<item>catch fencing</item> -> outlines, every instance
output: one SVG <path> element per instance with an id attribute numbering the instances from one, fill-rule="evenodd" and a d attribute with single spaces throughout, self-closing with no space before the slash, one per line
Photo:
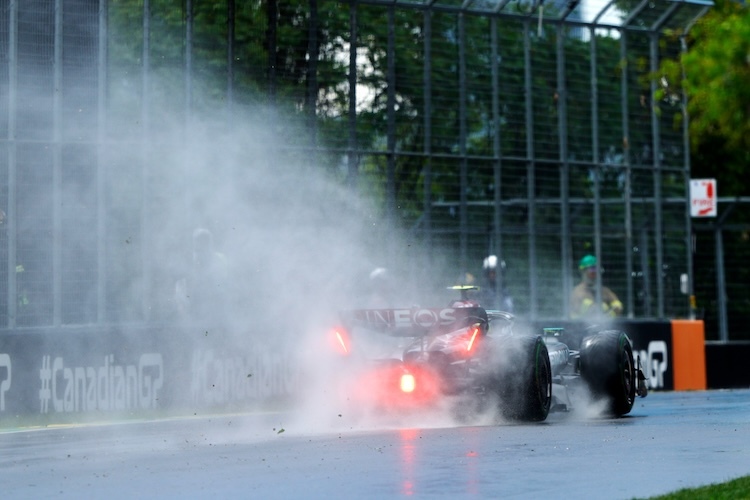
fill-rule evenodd
<path id="1" fill-rule="evenodd" d="M 182 173 L 165 167 L 163 129 L 191 139 L 197 117 L 220 108 L 220 120 L 207 126 L 229 131 L 247 110 L 264 118 L 271 133 L 283 139 L 278 158 L 310 159 L 360 196 L 376 198 L 383 234 L 404 234 L 412 279 L 426 286 L 451 283 L 468 272 L 481 280 L 483 257 L 495 253 L 505 261 L 504 285 L 514 297 L 516 313 L 532 319 L 566 317 L 570 292 L 579 278 L 577 262 L 585 254 L 596 254 L 606 271 L 602 280 L 622 298 L 628 318 L 706 317 L 708 338 L 746 338 L 731 326 L 743 322 L 750 309 L 742 275 L 748 267 L 727 257 L 722 235 L 747 238 L 746 222 L 694 222 L 686 199 L 691 175 L 683 97 L 667 92 L 665 100 L 654 100 L 655 90 L 670 83 L 654 77 L 661 60 L 679 56 L 691 26 L 711 5 L 700 1 L 623 1 L 451 0 L 416 2 L 371 0 L 243 3 L 234 1 L 171 0 L 11 2 L 0 7 L 0 206 L 5 213 L 0 244 L 0 326 L 12 329 L 170 320 L 160 310 L 168 309 L 173 276 L 153 262 L 165 242 L 163 213 L 185 212 L 175 231 L 187 234 L 207 195 L 186 189 L 177 201 L 166 193 L 178 192 Z M 383 262 L 403 252 L 381 238 Z M 713 289 L 705 276 L 731 265 Z M 726 304 L 726 297 L 740 298 L 741 308 Z M 739 216 L 747 203 L 732 203 Z M 309 141 L 296 140 L 301 129 Z"/>

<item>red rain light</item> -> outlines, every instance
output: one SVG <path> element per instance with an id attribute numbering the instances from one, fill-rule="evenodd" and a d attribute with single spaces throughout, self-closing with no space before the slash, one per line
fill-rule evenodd
<path id="1" fill-rule="evenodd" d="M 471 337 L 471 338 L 467 347 L 467 351 L 471 351 L 479 332 L 479 328 L 478 327 L 474 327 Z"/>
<path id="2" fill-rule="evenodd" d="M 402 392 L 407 393 L 412 393 L 416 388 L 416 381 L 414 376 L 410 373 L 406 373 L 401 376 L 400 381 L 400 388 Z"/>
<path id="3" fill-rule="evenodd" d="M 480 327 L 475 325 L 469 333 L 469 338 L 466 350 L 467 353 L 471 353 L 473 348 L 477 343 L 480 332 Z"/>
<path id="4" fill-rule="evenodd" d="M 348 333 L 344 329 L 340 328 L 333 328 L 330 333 L 330 339 L 332 346 L 335 351 L 343 356 L 348 356 L 350 353 L 350 341 Z"/>
<path id="5" fill-rule="evenodd" d="M 374 408 L 390 411 L 406 410 L 427 407 L 435 402 L 440 390 L 439 381 L 431 371 L 418 366 L 390 365 L 392 366 L 376 366 L 372 369 L 359 374 L 353 384 L 353 398 L 363 405 L 370 405 Z"/>

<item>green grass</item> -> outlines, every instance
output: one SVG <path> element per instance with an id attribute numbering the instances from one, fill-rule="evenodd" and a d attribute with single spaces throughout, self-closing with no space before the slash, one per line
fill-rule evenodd
<path id="1" fill-rule="evenodd" d="M 744 476 L 728 482 L 710 485 L 696 488 L 687 488 L 668 494 L 651 498 L 651 500 L 746 500 L 750 499 L 750 476 Z"/>

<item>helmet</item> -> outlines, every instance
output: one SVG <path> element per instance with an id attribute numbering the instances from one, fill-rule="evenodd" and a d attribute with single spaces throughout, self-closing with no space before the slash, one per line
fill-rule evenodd
<path id="1" fill-rule="evenodd" d="M 213 248 L 213 235 L 209 230 L 202 228 L 196 228 L 193 233 L 193 258 L 197 261 L 205 264 L 212 258 Z"/>
<path id="2" fill-rule="evenodd" d="M 382 267 L 378 267 L 371 271 L 369 275 L 369 280 L 368 284 L 369 290 L 377 295 L 390 295 L 394 289 L 394 285 L 392 282 L 391 272 L 387 269 Z"/>
<path id="3" fill-rule="evenodd" d="M 370 274 L 369 277 L 371 281 L 376 282 L 383 281 L 387 280 L 389 274 L 386 268 L 378 267 L 373 270 Z"/>
<path id="4" fill-rule="evenodd" d="M 587 268 L 594 267 L 597 265 L 597 260 L 595 256 L 589 254 L 585 256 L 580 260 L 579 265 L 579 269 L 582 270 Z"/>
<path id="5" fill-rule="evenodd" d="M 196 228 L 193 233 L 193 241 L 195 245 L 204 248 L 211 248 L 213 245 L 213 237 L 212 233 L 208 230 L 204 228 Z"/>
<path id="6" fill-rule="evenodd" d="M 499 267 L 501 271 L 505 270 L 506 264 L 504 260 L 500 259 L 495 255 L 490 255 L 484 259 L 483 264 L 483 268 L 485 272 L 488 272 L 496 270 Z"/>

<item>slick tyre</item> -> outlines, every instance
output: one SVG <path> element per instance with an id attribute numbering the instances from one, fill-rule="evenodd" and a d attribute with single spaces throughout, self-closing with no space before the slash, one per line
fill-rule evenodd
<path id="1" fill-rule="evenodd" d="M 500 410 L 503 417 L 510 420 L 532 422 L 544 421 L 548 416 L 551 404 L 552 388 L 552 379 L 550 362 L 547 348 L 541 337 L 526 336 L 522 337 L 511 337 L 503 350 L 504 354 L 501 358 L 502 368 L 495 382 L 499 398 Z"/>
<path id="2" fill-rule="evenodd" d="M 608 415 L 619 416 L 628 414 L 632 409 L 636 394 L 636 373 L 631 344 L 627 335 L 623 331 L 607 330 L 584 338 L 581 344 L 580 355 L 580 364 L 581 376 L 588 386 L 594 398 L 606 401 L 605 411 Z"/>

